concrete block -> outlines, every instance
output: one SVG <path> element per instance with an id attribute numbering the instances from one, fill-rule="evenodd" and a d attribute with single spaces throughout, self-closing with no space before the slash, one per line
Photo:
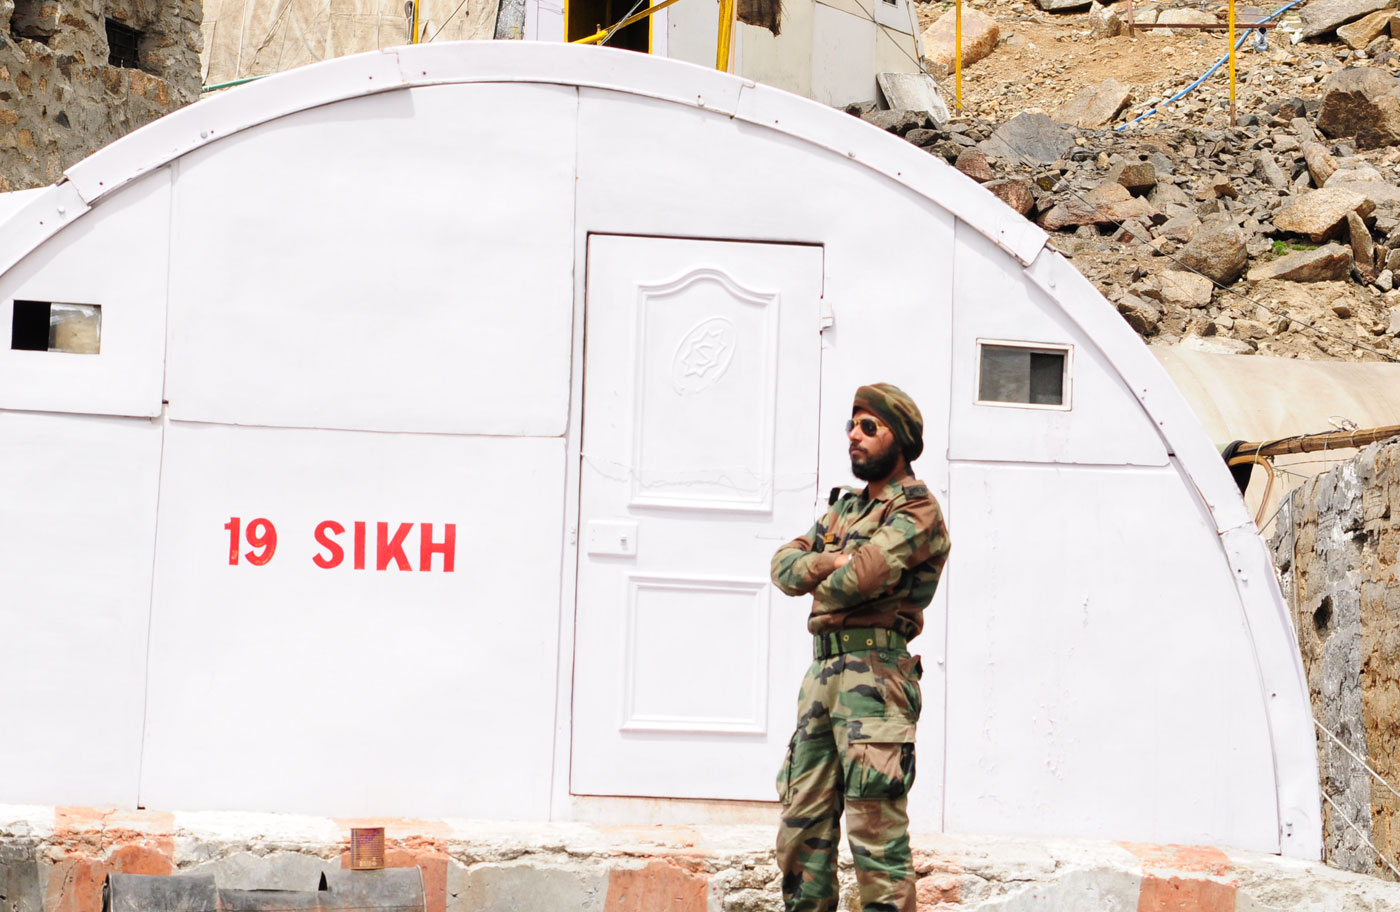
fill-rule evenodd
<path id="1" fill-rule="evenodd" d="M 577 867 L 547 867 L 528 863 L 504 865 L 481 865 L 467 871 L 463 891 L 457 898 L 451 912 L 535 912 L 539 910 L 570 910 L 574 912 L 603 912 L 608 892 L 608 875 L 606 869 Z"/>
<path id="2" fill-rule="evenodd" d="M 1050 908 L 1060 912 L 1133 912 L 1138 909 L 1165 909 L 1179 907 L 1164 905 L 1139 905 L 1141 879 L 1127 871 L 1108 869 L 1080 869 L 1067 871 L 1064 875 L 1048 883 L 1032 881 L 1016 885 L 1002 900 L 982 903 L 980 908 L 1002 912 L 1039 912 Z M 1198 912 L 1217 912 L 1212 907 Z M 1197 908 L 1189 905 L 1180 908 Z"/>
<path id="3" fill-rule="evenodd" d="M 43 893 L 41 889 L 37 841 L 17 840 L 0 843 L 0 912 L 43 912 Z"/>

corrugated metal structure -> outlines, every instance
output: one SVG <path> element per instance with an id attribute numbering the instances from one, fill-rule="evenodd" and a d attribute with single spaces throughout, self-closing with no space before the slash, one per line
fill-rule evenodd
<path id="1" fill-rule="evenodd" d="M 525 42 L 464 42 L 361 55 L 262 80 L 185 109 L 70 168 L 65 182 L 0 205 L 0 328 L 39 312 L 81 330 L 0 350 L 0 687 L 28 695 L 9 710 L 17 737 L 0 742 L 0 802 L 646 822 L 767 818 L 797 682 L 811 655 L 803 603 L 780 597 L 766 579 L 773 548 L 808 527 L 832 486 L 850 482 L 843 427 L 854 388 L 876 378 L 899 384 L 922 406 L 929 444 L 913 468 L 944 503 L 955 543 L 945 579 L 926 615 L 919 779 L 910 806 L 915 831 L 1043 834 L 1233 846 L 1316 858 L 1321 848 L 1315 742 L 1299 655 L 1265 547 L 1209 437 L 1143 342 L 1037 229 L 945 163 L 851 116 L 745 79 L 643 54 Z M 99 692 L 105 708 L 77 723 L 54 707 L 88 706 Z"/>

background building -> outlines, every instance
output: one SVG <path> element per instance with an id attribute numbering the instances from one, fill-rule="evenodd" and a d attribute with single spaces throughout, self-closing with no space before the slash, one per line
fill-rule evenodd
<path id="1" fill-rule="evenodd" d="M 0 5 L 0 145 L 0 191 L 44 185 L 58 180 L 65 168 L 126 133 L 198 97 L 201 0 L 82 0 L 72 3 L 49 0 L 4 0 Z"/>

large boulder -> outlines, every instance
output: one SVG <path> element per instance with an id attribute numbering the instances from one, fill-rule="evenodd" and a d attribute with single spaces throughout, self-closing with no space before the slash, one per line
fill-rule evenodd
<path id="1" fill-rule="evenodd" d="M 1308 170 L 1316 187 L 1324 187 L 1327 181 L 1338 169 L 1337 161 L 1322 144 L 1317 142 L 1303 142 L 1302 150 Z"/>
<path id="2" fill-rule="evenodd" d="M 1191 240 L 1178 252 L 1178 260 L 1186 267 L 1202 274 L 1222 285 L 1229 285 L 1243 274 L 1248 258 L 1246 233 L 1227 217 L 1216 217 L 1207 218 L 1195 232 Z"/>
<path id="3" fill-rule="evenodd" d="M 1334 30 L 1347 23 L 1392 6 L 1395 0 L 1313 0 L 1303 6 L 1300 13 L 1301 29 L 1301 37 L 1306 38 L 1315 37 Z"/>
<path id="4" fill-rule="evenodd" d="M 1341 185 L 1353 183 L 1384 182 L 1384 177 L 1380 171 L 1362 162 L 1348 167 L 1341 167 L 1326 179 L 1323 186 Z"/>
<path id="5" fill-rule="evenodd" d="M 916 129 L 934 128 L 935 124 L 928 112 L 904 110 L 875 110 L 861 114 L 861 119 L 882 129 L 903 137 Z"/>
<path id="6" fill-rule="evenodd" d="M 1162 320 L 1163 308 L 1157 303 L 1133 294 L 1124 294 L 1116 305 L 1120 313 L 1133 329 L 1140 335 L 1150 335 Z"/>
<path id="7" fill-rule="evenodd" d="M 962 18 L 962 65 L 967 66 L 988 56 L 995 48 L 1000 34 L 997 22 L 985 14 L 969 7 L 964 7 Z M 945 66 L 950 72 L 954 69 L 956 48 L 956 10 L 950 8 L 923 32 L 922 41 L 925 57 Z"/>
<path id="8" fill-rule="evenodd" d="M 1108 182 L 1090 191 L 1082 198 L 1072 197 L 1056 205 L 1039 218 L 1039 225 L 1048 230 L 1055 230 L 1086 225 L 1104 225 L 1120 223 L 1133 218 L 1148 220 L 1155 214 L 1155 209 L 1144 199 L 1133 197 L 1126 188 L 1115 182 Z"/>
<path id="9" fill-rule="evenodd" d="M 1151 161 L 1127 162 L 1109 172 L 1109 177 L 1125 187 L 1134 195 L 1140 196 L 1151 193 L 1157 184 L 1157 175 L 1155 167 Z"/>
<path id="10" fill-rule="evenodd" d="M 1024 159 L 1040 164 L 1049 164 L 1063 157 L 1074 145 L 1073 137 L 1062 127 L 1045 114 L 1024 112 L 1001 124 L 979 147 L 988 154 L 1003 159 L 1020 162 Z"/>
<path id="11" fill-rule="evenodd" d="M 954 167 L 961 172 L 979 183 L 985 183 L 997 177 L 984 152 L 975 148 L 963 149 L 954 163 Z"/>
<path id="12" fill-rule="evenodd" d="M 1352 49 L 1357 50 L 1365 48 L 1369 43 L 1388 29 L 1389 21 L 1393 14 L 1390 9 L 1375 12 L 1337 28 L 1337 36 Z"/>
<path id="13" fill-rule="evenodd" d="M 1281 279 L 1304 282 L 1344 280 L 1349 276 L 1353 261 L 1351 248 L 1333 243 L 1313 250 L 1297 251 L 1256 266 L 1249 271 L 1248 280 L 1254 282 L 1269 279 Z"/>
<path id="14" fill-rule="evenodd" d="M 1094 39 L 1102 39 L 1116 37 L 1126 32 L 1126 25 L 1118 14 L 1097 2 L 1093 2 L 1090 7 L 1088 19 L 1089 25 L 1090 37 Z"/>
<path id="15" fill-rule="evenodd" d="M 1070 12 L 1084 9 L 1090 6 L 1092 0 L 1035 0 L 1037 6 L 1042 10 L 1049 12 Z"/>
<path id="16" fill-rule="evenodd" d="M 1330 179 L 1326 189 L 1342 190 L 1357 193 L 1365 197 L 1372 211 L 1384 204 L 1400 204 L 1400 186 L 1379 180 L 1369 180 L 1359 181 L 1345 180 L 1339 181 L 1336 174 Z"/>
<path id="17" fill-rule="evenodd" d="M 1374 241 L 1363 219 L 1355 211 L 1347 213 L 1347 226 L 1354 263 L 1362 278 L 1369 282 L 1376 280 L 1378 270 L 1375 269 L 1375 248 Z"/>
<path id="18" fill-rule="evenodd" d="M 1322 86 L 1323 97 L 1317 123 L 1320 130 L 1330 137 L 1355 136 L 1357 147 L 1364 149 L 1390 145 L 1400 142 L 1400 81 L 1379 67 L 1347 67 L 1330 76 Z"/>
<path id="19" fill-rule="evenodd" d="M 1289 186 L 1288 177 L 1279 166 L 1277 162 L 1269 152 L 1263 149 L 1256 151 L 1256 173 L 1262 178 L 1273 188 L 1279 190 L 1286 190 Z"/>
<path id="20" fill-rule="evenodd" d="M 1217 17 L 1212 13 L 1197 9 L 1176 8 L 1162 11 L 1157 18 L 1157 25 L 1176 25 L 1180 24 L 1201 25 L 1212 25 L 1219 24 Z M 1175 29 L 1157 29 L 1158 33 L 1168 35 L 1178 34 Z"/>
<path id="21" fill-rule="evenodd" d="M 1316 244 L 1336 236 L 1345 225 L 1348 213 L 1356 212 L 1363 217 L 1370 214 L 1374 207 L 1364 195 L 1340 188 L 1325 188 L 1307 192 L 1276 212 L 1273 217 L 1274 226 L 1282 231 L 1306 236 Z"/>
<path id="22" fill-rule="evenodd" d="M 1127 107 L 1131 100 L 1131 91 L 1126 85 L 1110 77 L 1095 86 L 1086 86 L 1054 112 L 1054 118 L 1057 122 L 1092 128 L 1107 126 Z"/>
<path id="23" fill-rule="evenodd" d="M 1023 178 L 1007 178 L 990 181 L 982 185 L 1019 214 L 1025 216 L 1030 212 L 1034 205 L 1034 198 L 1030 180 Z"/>
<path id="24" fill-rule="evenodd" d="M 1156 285 L 1163 302 L 1185 308 L 1198 308 L 1207 306 L 1211 302 L 1214 285 L 1210 278 L 1197 273 L 1184 270 L 1169 270 L 1159 274 L 1156 278 Z"/>

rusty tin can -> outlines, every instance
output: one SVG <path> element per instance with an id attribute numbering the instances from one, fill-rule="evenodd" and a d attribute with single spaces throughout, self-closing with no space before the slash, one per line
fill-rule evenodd
<path id="1" fill-rule="evenodd" d="M 376 870 L 385 868 L 385 829 L 381 827 L 369 827 L 365 828 L 352 828 L 350 840 L 351 870 Z"/>

